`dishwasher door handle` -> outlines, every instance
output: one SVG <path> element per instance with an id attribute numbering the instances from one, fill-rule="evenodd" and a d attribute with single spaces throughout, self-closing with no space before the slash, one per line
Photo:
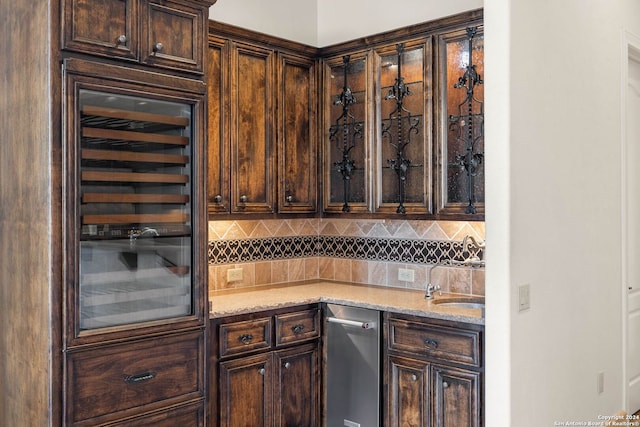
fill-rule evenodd
<path id="1" fill-rule="evenodd" d="M 332 317 L 327 317 L 327 321 L 331 323 L 335 323 L 345 325 L 357 327 L 364 329 L 375 329 L 376 325 L 376 322 L 368 321 L 358 321 L 340 318 Z"/>

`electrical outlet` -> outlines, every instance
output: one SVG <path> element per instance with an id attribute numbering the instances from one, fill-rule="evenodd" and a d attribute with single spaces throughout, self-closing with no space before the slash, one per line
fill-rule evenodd
<path id="1" fill-rule="evenodd" d="M 398 280 L 408 282 L 414 282 L 415 278 L 414 277 L 414 270 L 410 269 L 399 268 L 398 271 Z"/>
<path id="2" fill-rule="evenodd" d="M 530 309 L 530 284 L 525 284 L 518 287 L 518 310 L 521 312 Z"/>
<path id="3" fill-rule="evenodd" d="M 227 281 L 230 282 L 241 281 L 243 278 L 243 269 L 241 268 L 234 268 L 227 270 Z"/>

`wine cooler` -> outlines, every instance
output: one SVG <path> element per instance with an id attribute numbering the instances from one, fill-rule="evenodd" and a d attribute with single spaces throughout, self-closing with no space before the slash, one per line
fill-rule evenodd
<path id="1" fill-rule="evenodd" d="M 192 174 L 193 152 L 192 105 L 167 99 L 149 98 L 116 91 L 112 92 L 81 88 L 77 90 L 75 132 L 76 192 L 78 262 L 77 311 L 79 330 L 88 330 L 192 315 L 193 309 L 193 275 L 192 196 L 194 184 Z"/>

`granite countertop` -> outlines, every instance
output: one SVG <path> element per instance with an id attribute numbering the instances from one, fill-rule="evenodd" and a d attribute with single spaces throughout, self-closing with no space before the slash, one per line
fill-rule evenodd
<path id="1" fill-rule="evenodd" d="M 442 306 L 433 302 L 439 299 L 462 295 L 456 294 L 436 294 L 435 300 L 425 300 L 423 291 L 325 281 L 316 281 L 296 284 L 267 286 L 245 289 L 217 291 L 209 293 L 210 311 L 210 318 L 217 318 L 226 316 L 274 309 L 319 302 L 332 303 L 426 317 L 475 324 L 484 325 L 484 310 Z"/>

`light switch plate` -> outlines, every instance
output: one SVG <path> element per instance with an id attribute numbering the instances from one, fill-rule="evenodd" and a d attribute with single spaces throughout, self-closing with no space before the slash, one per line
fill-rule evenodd
<path id="1" fill-rule="evenodd" d="M 525 284 L 518 287 L 518 303 L 519 301 L 518 310 L 521 312 L 530 309 L 530 284 Z"/>

